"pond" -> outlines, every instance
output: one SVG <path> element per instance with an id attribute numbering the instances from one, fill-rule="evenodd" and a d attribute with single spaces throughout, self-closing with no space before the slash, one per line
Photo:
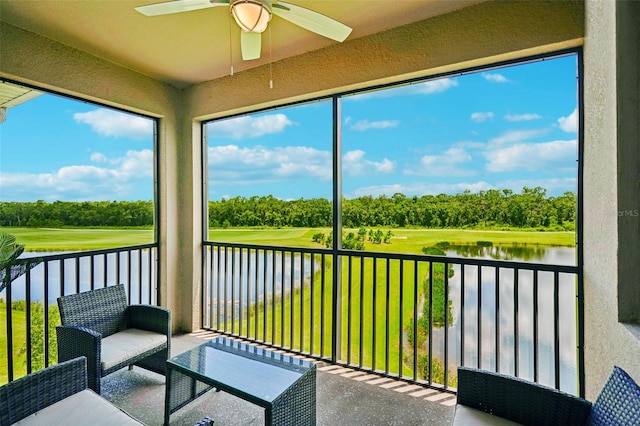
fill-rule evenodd
<path id="1" fill-rule="evenodd" d="M 107 282 L 109 286 L 118 283 L 123 283 L 131 289 L 131 299 L 134 304 L 150 300 L 149 295 L 149 284 L 155 276 L 155 272 L 148 267 L 155 259 L 149 257 L 152 252 L 148 249 L 142 249 L 129 256 L 127 252 L 113 253 L 93 256 L 93 263 L 91 256 L 80 257 L 76 264 L 76 258 L 49 261 L 46 267 L 44 261 L 29 271 L 29 286 L 31 300 L 40 302 L 44 300 L 45 288 L 45 268 L 48 279 L 47 297 L 49 305 L 53 305 L 64 290 L 64 294 L 72 294 L 77 292 L 76 281 L 80 286 L 80 291 L 88 291 L 92 279 L 96 287 L 104 287 Z M 27 275 L 25 274 L 11 282 L 11 301 L 26 300 Z M 65 254 L 65 252 L 25 252 L 20 258 L 44 257 Z M 0 298 L 6 298 L 6 289 L 0 292 Z M 64 289 L 60 288 L 60 283 L 63 275 Z M 142 293 L 138 290 L 142 287 Z"/>
<path id="2" fill-rule="evenodd" d="M 126 252 L 120 254 L 120 265 L 119 269 L 116 260 L 117 253 L 106 254 L 106 266 L 102 255 L 96 257 L 92 266 L 90 257 L 81 257 L 76 268 L 75 259 L 66 259 L 62 268 L 62 261 L 58 260 L 49 262 L 48 269 L 49 284 L 48 293 L 49 304 L 55 304 L 57 299 L 62 293 L 59 285 L 61 274 L 64 273 L 64 294 L 76 293 L 76 281 L 80 281 L 80 291 L 87 291 L 93 276 L 95 287 L 103 287 L 105 282 L 111 285 L 115 283 L 123 283 L 130 289 L 132 302 L 149 300 L 148 289 L 150 280 L 149 261 L 150 250 L 143 249 L 139 258 L 137 254 L 129 257 Z M 211 261 L 215 264 L 228 264 L 231 273 L 231 264 L 244 265 L 242 274 L 236 273 L 227 282 L 228 296 L 233 291 L 238 295 L 241 286 L 251 288 L 250 294 L 245 293 L 251 303 L 258 297 L 262 296 L 264 289 L 270 292 L 274 277 L 276 283 L 280 282 L 283 274 L 281 266 L 282 256 L 278 253 L 274 254 L 276 269 L 274 274 L 272 253 L 261 254 L 256 257 L 245 252 L 234 251 L 233 256 L 226 257 L 223 251 L 220 256 L 214 251 Z M 284 276 L 288 279 L 293 278 L 294 283 L 299 283 L 301 274 L 304 269 L 304 278 L 310 277 L 311 263 L 310 258 L 304 257 L 302 262 L 299 254 L 293 256 L 286 254 L 284 265 Z M 42 263 L 30 270 L 30 294 L 32 301 L 42 301 L 44 297 L 45 265 Z M 11 282 L 12 301 L 26 300 L 26 274 Z M 43 252 L 27 252 L 21 258 L 58 255 L 65 253 Z M 260 274 L 259 281 L 262 285 L 255 286 L 256 271 Z M 6 298 L 6 289 L 0 292 L 0 298 Z M 142 282 L 142 296 L 139 300 L 140 282 Z M 262 278 L 266 270 L 266 282 Z"/>
<path id="3" fill-rule="evenodd" d="M 498 292 L 496 291 L 495 268 L 483 267 L 481 282 L 478 286 L 478 266 L 468 264 L 464 269 L 464 306 L 462 302 L 461 266 L 456 264 L 453 277 L 449 278 L 449 297 L 453 305 L 453 322 L 448 330 L 448 350 L 449 366 L 458 365 L 464 356 L 464 364 L 494 370 L 498 360 L 499 371 L 514 374 L 517 343 L 518 376 L 534 380 L 534 324 L 536 316 L 534 312 L 534 275 L 532 271 L 518 271 L 518 302 L 515 306 L 513 269 L 500 269 Z M 559 312 L 558 325 L 560 345 L 560 388 L 574 394 L 577 388 L 576 317 L 576 276 L 569 274 L 559 274 Z M 554 387 L 554 305 L 553 272 L 538 272 L 537 297 L 537 350 L 540 382 Z M 496 247 L 450 247 L 446 252 L 447 256 L 530 262 L 559 265 L 576 265 L 576 249 L 571 247 L 516 246 Z M 444 356 L 444 343 L 438 346 L 434 343 L 434 357 L 443 360 Z M 434 330 L 434 342 L 444 342 L 444 330 L 440 328 Z M 514 339 L 514 325 L 516 316 L 518 321 L 518 340 Z M 481 337 L 481 347 L 477 348 L 478 332 Z M 496 324 L 498 328 L 498 342 L 496 342 Z"/>

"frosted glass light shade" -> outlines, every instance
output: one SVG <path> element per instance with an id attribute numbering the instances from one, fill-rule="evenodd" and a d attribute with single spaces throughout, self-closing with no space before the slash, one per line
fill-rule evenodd
<path id="1" fill-rule="evenodd" d="M 231 12 L 235 20 L 244 32 L 248 32 L 261 33 L 265 31 L 270 20 L 271 16 L 266 4 L 258 0 L 241 0 L 234 2 L 231 6 Z"/>

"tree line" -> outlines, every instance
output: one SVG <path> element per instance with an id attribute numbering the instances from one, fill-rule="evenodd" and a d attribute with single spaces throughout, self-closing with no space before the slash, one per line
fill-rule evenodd
<path id="1" fill-rule="evenodd" d="M 152 201 L 101 201 L 69 202 L 57 201 L 50 203 L 40 200 L 35 202 L 0 202 L 0 226 L 13 227 L 99 227 L 103 226 L 122 227 L 149 227 L 154 225 L 154 205 Z"/>
<path id="2" fill-rule="evenodd" d="M 482 191 L 475 193 L 468 191 L 453 195 L 440 194 L 408 197 L 400 193 L 390 196 L 382 195 L 377 197 L 367 196 L 342 200 L 342 225 L 348 228 L 375 227 L 469 228 L 481 227 L 546 228 L 558 230 L 574 230 L 577 210 L 576 195 L 570 191 L 555 197 L 547 196 L 547 190 L 541 187 L 525 188 L 519 194 L 507 189 Z M 332 203 L 326 199 L 311 199 L 283 200 L 270 196 L 236 197 L 209 203 L 209 226 L 214 227 L 237 227 L 258 226 L 281 227 L 332 227 Z"/>
<path id="3" fill-rule="evenodd" d="M 377 227 L 468 228 L 544 228 L 556 230 L 574 230 L 576 217 L 576 195 L 569 191 L 560 196 L 547 196 L 547 190 L 541 187 L 531 188 L 524 187 L 520 194 L 507 189 L 482 191 L 475 193 L 468 191 L 453 195 L 440 194 L 408 197 L 400 193 L 390 196 L 382 195 L 377 197 L 367 196 L 342 200 L 342 225 L 348 228 Z M 56 227 L 73 226 L 102 226 L 125 227 L 154 226 L 153 201 L 43 202 L 32 202 L 0 202 L 0 226 Z M 237 197 L 209 202 L 209 225 L 214 228 L 263 226 L 270 227 L 331 227 L 333 220 L 333 206 L 331 201 L 324 198 L 284 200 L 269 196 Z"/>

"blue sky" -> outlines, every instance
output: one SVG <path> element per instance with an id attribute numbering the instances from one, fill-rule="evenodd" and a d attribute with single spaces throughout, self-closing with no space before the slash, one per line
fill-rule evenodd
<path id="1" fill-rule="evenodd" d="M 577 189 L 577 101 L 576 56 L 559 58 L 410 85 L 343 98 L 341 123 L 343 132 L 343 194 L 347 197 L 389 195 L 400 192 L 408 196 L 508 188 L 519 193 L 524 186 L 546 188 L 551 196 Z M 153 151 L 152 120 L 50 95 L 45 95 L 8 110 L 7 121 L 0 125 L 0 201 L 18 201 L 147 200 L 152 198 Z M 330 101 L 323 101 L 208 123 L 209 198 L 213 200 L 236 196 L 271 195 L 284 199 L 331 197 L 332 121 Z M 276 77 L 273 90 L 277 90 L 279 82 Z"/>
<path id="2" fill-rule="evenodd" d="M 343 193 L 345 197 L 392 195 L 399 192 L 408 196 L 494 189 L 510 189 L 518 193 L 525 187 L 542 186 L 551 196 L 577 190 L 577 73 L 576 56 L 566 57 L 404 86 L 344 98 L 342 108 L 343 152 Z M 331 103 L 326 101 L 214 122 L 208 126 L 210 194 L 212 200 L 233 196 L 271 195 L 285 199 L 324 197 L 331 198 Z"/>
<path id="3" fill-rule="evenodd" d="M 43 201 L 136 200 L 151 200 L 153 196 L 153 120 L 53 95 L 43 94 L 35 99 L 8 109 L 6 121 L 0 125 L 0 201 Z"/>

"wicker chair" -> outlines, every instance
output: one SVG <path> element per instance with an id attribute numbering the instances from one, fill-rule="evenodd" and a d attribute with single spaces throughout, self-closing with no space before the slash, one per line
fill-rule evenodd
<path id="1" fill-rule="evenodd" d="M 555 389 L 514 377 L 488 371 L 464 367 L 458 367 L 458 376 L 457 405 L 452 425 L 463 424 L 488 424 L 503 425 L 510 424 L 535 425 L 586 425 L 590 416 L 592 404 L 586 400 Z"/>
<path id="2" fill-rule="evenodd" d="M 126 366 L 130 368 L 135 365 L 160 374 L 165 375 L 166 369 L 165 364 L 170 352 L 171 322 L 169 309 L 147 305 L 128 305 L 124 285 L 118 285 L 66 296 L 58 297 L 58 304 L 62 325 L 57 327 L 58 361 L 60 362 L 83 356 L 87 357 L 88 384 L 96 393 L 101 394 L 101 378 Z"/>
<path id="3" fill-rule="evenodd" d="M 87 388 L 87 375 L 86 360 L 83 356 L 75 359 L 57 364 L 20 378 L 0 387 L 0 425 L 9 425 L 18 422 L 25 425 L 60 424 L 95 424 L 142 425 L 138 421 Z"/>

